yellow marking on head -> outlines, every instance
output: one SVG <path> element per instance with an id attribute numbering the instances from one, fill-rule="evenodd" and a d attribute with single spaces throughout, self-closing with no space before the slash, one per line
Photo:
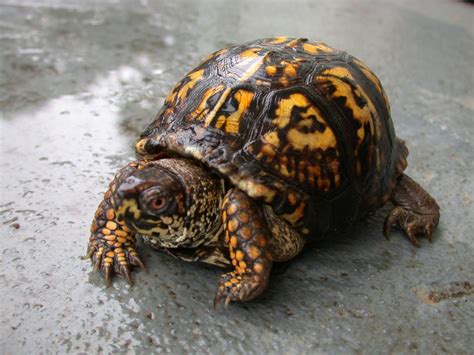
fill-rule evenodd
<path id="1" fill-rule="evenodd" d="M 238 247 L 237 246 L 238 241 L 236 237 L 234 236 L 233 235 L 230 239 L 230 245 L 234 248 Z"/>
<path id="2" fill-rule="evenodd" d="M 161 217 L 161 219 L 162 220 L 164 224 L 168 225 L 172 224 L 173 220 L 173 218 L 168 216 L 165 216 Z"/>
<path id="3" fill-rule="evenodd" d="M 101 232 L 105 235 L 109 235 L 111 234 L 111 230 L 110 230 L 106 228 L 102 228 Z"/>
<path id="4" fill-rule="evenodd" d="M 278 36 L 280 37 L 276 37 L 272 39 L 269 43 L 276 44 L 284 43 L 284 42 L 288 40 L 288 36 Z"/>
<path id="5" fill-rule="evenodd" d="M 133 213 L 133 218 L 137 221 L 140 217 L 140 212 L 138 208 L 137 209 L 136 201 L 133 199 L 125 199 L 119 207 L 116 212 L 118 217 L 119 216 L 124 216 L 124 215 L 127 210 L 127 208 L 129 212 Z"/>

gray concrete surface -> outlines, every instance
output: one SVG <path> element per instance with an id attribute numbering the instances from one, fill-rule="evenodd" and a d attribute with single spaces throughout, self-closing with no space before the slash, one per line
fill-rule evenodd
<path id="1" fill-rule="evenodd" d="M 1 191 L 0 214 L 0 353 L 207 353 L 472 353 L 474 348 L 473 270 L 474 170 L 474 76 L 474 7 L 458 1 L 291 1 L 184 1 L 0 0 L 0 165 Z M 387 208 L 352 229 L 351 233 L 315 247 L 290 264 L 276 269 L 268 290 L 262 299 L 216 312 L 211 308 L 219 270 L 179 261 L 139 247 L 151 271 L 135 273 L 136 286 L 130 287 L 120 278 L 107 290 L 98 276 L 92 273 L 90 264 L 80 259 L 86 248 L 89 223 L 104 190 L 115 170 L 133 157 L 132 142 L 162 104 L 165 95 L 182 75 L 207 53 L 230 44 L 281 34 L 308 37 L 345 49 L 367 62 L 381 78 L 391 101 L 394 121 L 399 136 L 407 139 L 410 152 L 408 173 L 425 186 L 439 201 L 443 215 L 432 245 L 423 239 L 421 249 L 414 248 L 399 231 L 387 242 L 380 230 Z"/>

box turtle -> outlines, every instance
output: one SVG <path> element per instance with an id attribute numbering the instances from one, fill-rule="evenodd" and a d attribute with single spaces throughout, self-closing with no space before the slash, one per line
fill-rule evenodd
<path id="1" fill-rule="evenodd" d="M 273 263 L 287 261 L 300 253 L 306 244 L 328 234 L 346 229 L 389 201 L 395 205 L 385 220 L 384 235 L 388 235 L 392 226 L 397 225 L 404 230 L 414 245 L 420 246 L 416 236 L 425 235 L 430 241 L 440 217 L 438 204 L 425 190 L 404 173 L 408 151 L 403 141 L 395 136 L 387 97 L 378 78 L 364 63 L 345 52 L 321 43 L 298 38 L 279 37 L 254 41 L 220 50 L 210 55 L 180 81 L 167 97 L 161 110 L 136 142 L 137 161 L 131 162 L 117 173 L 98 208 L 92 223 L 87 255 L 110 286 L 113 274 L 123 275 L 131 283 L 131 266 L 145 267 L 134 246 L 137 235 L 152 247 L 188 261 L 197 261 L 229 268 L 219 281 L 214 303 L 252 300 L 266 288 Z"/>

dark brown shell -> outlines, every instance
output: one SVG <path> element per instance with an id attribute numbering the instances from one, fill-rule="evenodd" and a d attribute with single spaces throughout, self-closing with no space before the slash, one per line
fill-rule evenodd
<path id="1" fill-rule="evenodd" d="M 255 41 L 221 50 L 212 54 L 181 80 L 168 96 L 162 109 L 142 135 L 136 146 L 138 155 L 154 155 L 164 151 L 197 159 L 227 178 L 250 196 L 273 207 L 276 213 L 304 232 L 315 231 L 322 233 L 343 227 L 378 207 L 387 200 L 397 178 L 405 168 L 407 151 L 402 142 L 396 139 L 387 98 L 379 80 L 365 64 L 346 53 L 323 44 L 301 39 L 280 37 Z"/>

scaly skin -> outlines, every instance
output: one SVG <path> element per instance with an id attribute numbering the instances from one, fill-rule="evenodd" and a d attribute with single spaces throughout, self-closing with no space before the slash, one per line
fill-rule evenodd
<path id="1" fill-rule="evenodd" d="M 421 246 L 416 237 L 418 235 L 426 235 L 430 243 L 432 239 L 432 233 L 438 224 L 440 216 L 440 210 L 438 205 L 434 199 L 418 184 L 406 175 L 402 175 L 399 179 L 398 183 L 391 197 L 392 202 L 395 206 L 386 218 L 384 226 L 384 234 L 387 238 L 393 225 L 398 225 L 404 230 L 412 242 L 417 247 Z"/>
<path id="2" fill-rule="evenodd" d="M 116 221 L 116 215 L 112 201 L 112 195 L 122 175 L 131 168 L 137 168 L 138 163 L 133 162 L 119 171 L 109 186 L 96 212 L 90 229 L 91 233 L 85 258 L 90 258 L 94 266 L 94 270 L 102 272 L 107 287 L 111 286 L 111 281 L 113 273 L 123 275 L 131 285 L 132 281 L 130 273 L 130 266 L 137 266 L 145 270 L 144 264 L 138 255 L 135 249 L 135 233 L 120 222 Z"/>
<path id="3" fill-rule="evenodd" d="M 221 276 L 214 302 L 215 309 L 223 298 L 226 306 L 232 301 L 244 302 L 253 299 L 261 294 L 265 289 L 268 283 L 272 262 L 270 251 L 270 233 L 262 216 L 251 199 L 241 191 L 235 188 L 228 191 L 222 205 L 222 217 L 225 233 L 225 242 L 228 246 L 231 260 L 235 270 Z"/>

